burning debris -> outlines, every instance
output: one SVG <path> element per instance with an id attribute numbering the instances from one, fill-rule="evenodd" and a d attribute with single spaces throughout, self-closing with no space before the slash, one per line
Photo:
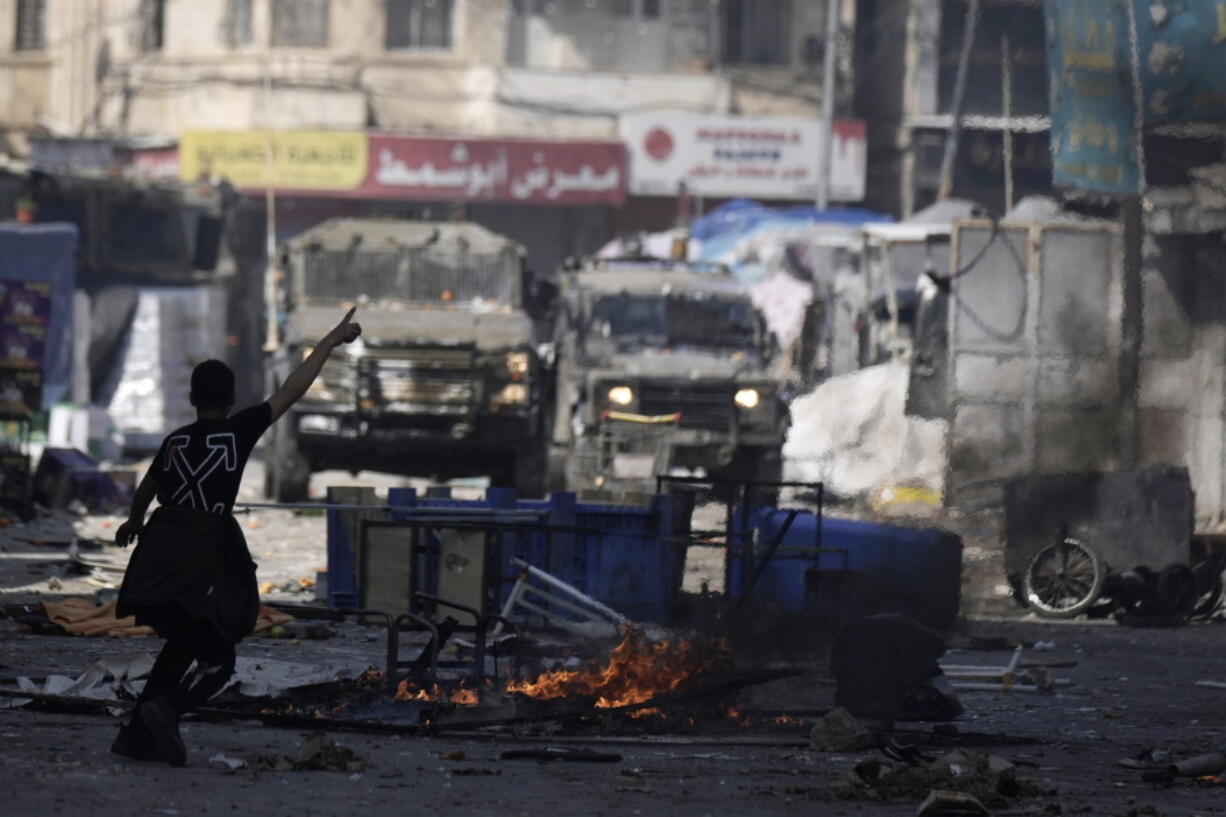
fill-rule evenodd
<path id="1" fill-rule="evenodd" d="M 540 700 L 567 698 L 595 699 L 595 708 L 606 709 L 641 704 L 666 694 L 680 691 L 708 672 L 728 666 L 730 657 L 727 645 L 721 642 L 707 644 L 681 639 L 654 642 L 638 629 L 627 627 L 622 640 L 611 652 L 605 665 L 579 670 L 558 669 L 545 672 L 532 681 L 510 681 L 505 691 Z"/>
<path id="2" fill-rule="evenodd" d="M 422 688 L 409 678 L 399 682 L 393 700 L 402 701 L 447 702 L 458 706 L 473 707 L 480 705 L 480 695 L 477 689 L 469 687 L 462 682 L 458 688 L 450 691 L 443 690 L 437 682 L 428 689 Z"/>

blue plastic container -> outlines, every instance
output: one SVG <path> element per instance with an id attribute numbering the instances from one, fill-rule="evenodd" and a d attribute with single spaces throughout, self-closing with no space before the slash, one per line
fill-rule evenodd
<path id="1" fill-rule="evenodd" d="M 823 517 L 819 552 L 815 542 L 817 519 L 811 512 L 800 512 L 780 543 L 779 551 L 762 572 L 753 592 L 756 603 L 772 603 L 789 612 L 808 612 L 842 620 L 882 612 L 903 612 L 930 627 L 943 630 L 954 625 L 959 611 L 962 545 L 959 537 L 943 530 L 902 527 L 828 517 Z M 751 511 L 750 521 L 757 534 L 757 558 L 785 522 L 789 511 L 768 508 Z M 754 568 L 745 569 L 735 548 L 730 551 L 734 576 L 742 582 Z M 839 588 L 839 592 L 813 593 L 814 587 Z M 817 585 L 823 577 L 832 581 Z"/>
<path id="2" fill-rule="evenodd" d="M 672 529 L 672 499 L 657 496 L 648 507 L 576 502 L 575 494 L 561 491 L 544 500 L 517 500 L 514 492 L 506 489 L 490 489 L 482 500 L 458 500 L 447 497 L 422 497 L 411 489 L 390 489 L 387 503 L 396 508 L 448 508 L 461 518 L 466 510 L 502 509 L 546 512 L 545 520 L 552 526 L 579 530 L 549 532 L 506 532 L 502 534 L 502 598 L 504 602 L 519 571 L 511 560 L 521 558 L 635 621 L 664 622 L 671 611 L 679 566 L 677 549 L 669 539 Z M 342 522 L 342 512 L 328 511 L 328 537 L 329 603 L 334 607 L 355 607 L 362 594 L 356 571 L 356 542 L 351 542 Z"/>

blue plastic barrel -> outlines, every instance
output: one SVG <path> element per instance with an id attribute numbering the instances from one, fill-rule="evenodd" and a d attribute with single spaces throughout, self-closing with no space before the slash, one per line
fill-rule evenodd
<path id="1" fill-rule="evenodd" d="M 959 536 L 939 529 L 913 528 L 830 517 L 823 517 L 819 552 L 816 541 L 817 518 L 810 512 L 800 512 L 783 538 L 774 558 L 766 565 L 753 591 L 755 602 L 773 604 L 789 612 L 810 612 L 843 620 L 876 613 L 901 612 L 935 629 L 949 629 L 957 618 L 960 598 L 962 545 Z M 750 520 L 757 533 L 757 558 L 788 518 L 788 511 L 768 508 L 751 511 Z M 734 548 L 729 558 L 740 561 Z M 752 565 L 742 575 L 751 575 Z"/>

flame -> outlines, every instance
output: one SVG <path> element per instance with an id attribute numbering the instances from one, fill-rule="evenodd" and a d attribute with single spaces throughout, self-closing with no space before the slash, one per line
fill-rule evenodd
<path id="1" fill-rule="evenodd" d="M 580 670 L 556 670 L 543 673 L 533 681 L 510 681 L 505 690 L 537 699 L 553 699 L 567 697 L 596 697 L 596 708 L 611 708 L 647 702 L 659 695 L 677 690 L 690 680 L 713 666 L 726 652 L 726 646 L 713 654 L 685 640 L 653 642 L 637 629 L 627 627 L 622 641 L 611 652 L 606 666 Z"/>
<path id="2" fill-rule="evenodd" d="M 431 690 L 416 687 L 410 680 L 406 678 L 399 683 L 394 698 L 395 700 L 406 701 L 432 701 L 437 700 L 438 694 L 438 689 L 437 685 Z"/>
<path id="3" fill-rule="evenodd" d="M 418 687 L 407 678 L 399 683 L 393 699 L 403 701 L 440 701 L 447 700 L 454 704 L 461 706 L 477 706 L 479 702 L 479 696 L 477 690 L 462 686 L 449 694 L 443 692 L 439 685 L 435 684 L 429 689 Z"/>
<path id="4" fill-rule="evenodd" d="M 462 706 L 478 706 L 479 700 L 477 689 L 461 688 L 453 692 L 450 697 L 450 701 L 454 704 Z"/>
<path id="5" fill-rule="evenodd" d="M 637 719 L 649 717 L 662 719 L 667 718 L 665 714 L 659 707 L 651 707 L 632 711 L 627 714 L 632 718 Z"/>
<path id="6" fill-rule="evenodd" d="M 774 718 L 773 723 L 777 725 L 786 725 L 800 723 L 798 719 L 785 715 Z"/>
<path id="7" fill-rule="evenodd" d="M 739 726 L 742 727 L 750 726 L 750 719 L 747 715 L 743 715 L 737 707 L 731 705 L 726 712 L 727 717 Z"/>

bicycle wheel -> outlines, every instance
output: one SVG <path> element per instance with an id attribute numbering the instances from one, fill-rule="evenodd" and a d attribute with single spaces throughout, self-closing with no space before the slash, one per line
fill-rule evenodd
<path id="1" fill-rule="evenodd" d="M 1023 577 L 1023 590 L 1026 603 L 1041 616 L 1055 618 L 1072 618 L 1088 610 L 1099 598 L 1106 576 L 1106 570 L 1093 548 L 1074 538 L 1066 538 L 1061 541 L 1040 550 L 1031 558 Z"/>

